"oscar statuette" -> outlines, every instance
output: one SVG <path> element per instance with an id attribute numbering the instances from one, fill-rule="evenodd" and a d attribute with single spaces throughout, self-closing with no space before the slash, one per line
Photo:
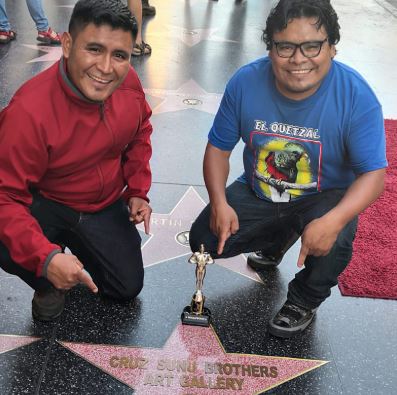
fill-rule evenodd
<path id="1" fill-rule="evenodd" d="M 189 259 L 189 263 L 197 264 L 195 273 L 196 277 L 196 290 L 192 297 L 191 304 L 185 307 L 182 313 L 181 318 L 183 324 L 208 327 L 210 325 L 211 313 L 208 308 L 204 307 L 205 297 L 202 290 L 204 278 L 206 273 L 206 265 L 215 263 L 209 253 L 205 252 L 204 245 L 201 243 L 199 252 L 195 252 Z"/>

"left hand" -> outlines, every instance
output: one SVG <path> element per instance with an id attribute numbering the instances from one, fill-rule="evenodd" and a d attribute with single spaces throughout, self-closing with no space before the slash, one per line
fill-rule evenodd
<path id="1" fill-rule="evenodd" d="M 128 204 L 130 211 L 130 221 L 136 224 L 140 224 L 138 223 L 144 222 L 145 233 L 149 235 L 150 227 L 150 218 L 152 210 L 147 201 L 141 198 L 137 197 L 131 197 L 128 202 Z"/>
<path id="2" fill-rule="evenodd" d="M 298 267 L 303 267 L 305 260 L 308 255 L 319 256 L 325 256 L 329 253 L 335 242 L 339 233 L 339 229 L 326 218 L 324 217 L 319 217 L 321 218 L 315 219 L 308 224 L 306 226 L 301 237 L 301 247 L 297 264 Z"/>

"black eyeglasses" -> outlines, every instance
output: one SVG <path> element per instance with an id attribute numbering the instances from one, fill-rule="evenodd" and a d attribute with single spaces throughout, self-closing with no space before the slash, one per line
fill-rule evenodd
<path id="1" fill-rule="evenodd" d="M 309 58 L 313 58 L 319 55 L 323 45 L 328 39 L 327 37 L 322 41 L 309 41 L 298 44 L 293 43 L 289 42 L 277 42 L 273 41 L 274 46 L 275 45 L 278 56 L 285 58 L 289 58 L 295 55 L 297 48 L 299 48 L 303 56 Z"/>

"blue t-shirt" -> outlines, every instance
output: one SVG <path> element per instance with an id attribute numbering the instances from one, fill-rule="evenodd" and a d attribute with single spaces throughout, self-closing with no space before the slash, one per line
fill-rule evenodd
<path id="1" fill-rule="evenodd" d="M 245 144 L 243 159 L 244 163 L 244 173 L 240 180 L 248 183 L 260 198 L 275 201 L 286 201 L 333 188 L 348 188 L 359 174 L 386 167 L 384 122 L 380 103 L 367 83 L 356 71 L 338 61 L 332 61 L 330 69 L 316 92 L 308 98 L 298 101 L 285 98 L 276 88 L 270 59 L 266 57 L 242 67 L 228 83 L 220 106 L 209 134 L 209 143 L 222 150 L 231 151 L 241 138 Z"/>

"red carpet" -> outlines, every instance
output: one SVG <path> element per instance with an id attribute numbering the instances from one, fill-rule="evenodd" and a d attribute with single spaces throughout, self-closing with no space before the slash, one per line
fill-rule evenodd
<path id="1" fill-rule="evenodd" d="M 387 144 L 387 156 L 389 164 L 386 177 L 385 190 L 380 198 L 360 215 L 358 228 L 354 245 L 354 251 L 352 260 L 347 268 L 339 278 L 339 287 L 343 295 L 350 296 L 390 299 L 397 299 L 397 186 L 397 120 L 385 120 Z"/>

